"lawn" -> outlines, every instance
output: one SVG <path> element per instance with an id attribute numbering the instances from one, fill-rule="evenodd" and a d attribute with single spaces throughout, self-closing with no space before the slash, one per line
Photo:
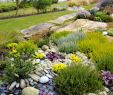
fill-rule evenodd
<path id="1" fill-rule="evenodd" d="M 48 21 L 51 20 L 55 19 L 63 15 L 69 14 L 74 12 L 66 11 L 62 11 L 60 12 L 56 12 L 48 13 L 37 15 L 24 17 L 18 18 L 9 19 L 5 20 L 0 20 L 0 31 L 9 32 L 21 32 L 19 31 L 25 28 L 27 28 L 33 25 L 43 23 Z"/>
<path id="2" fill-rule="evenodd" d="M 32 14 L 36 14 L 37 12 L 37 10 L 32 7 L 27 8 L 19 9 L 19 10 L 17 15 L 23 15 Z M 52 4 L 51 7 L 48 8 L 48 11 L 52 11 L 53 8 L 58 7 L 66 7 L 67 6 L 67 2 L 59 2 L 61 3 Z M 0 18 L 5 17 L 11 16 L 15 16 L 16 12 L 16 10 L 15 10 L 13 11 L 12 11 L 0 13 Z M 8 4 L 0 4 L 0 8 L 2 6 L 7 6 L 5 5 L 9 6 L 7 5 L 12 4 L 10 3 Z"/>

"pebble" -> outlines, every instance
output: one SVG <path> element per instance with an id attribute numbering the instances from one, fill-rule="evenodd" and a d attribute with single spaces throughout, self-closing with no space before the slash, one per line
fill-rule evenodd
<path id="1" fill-rule="evenodd" d="M 53 78 L 50 74 L 46 74 L 47 77 L 51 79 L 52 78 Z"/>
<path id="2" fill-rule="evenodd" d="M 47 83 L 49 80 L 50 79 L 46 76 L 42 76 L 39 81 L 41 83 Z"/>
<path id="3" fill-rule="evenodd" d="M 11 92 L 13 90 L 17 83 L 15 80 L 10 86 L 9 89 Z"/>
<path id="4" fill-rule="evenodd" d="M 21 79 L 20 82 L 20 86 L 22 89 L 26 87 L 26 83 L 24 79 Z"/>
<path id="5" fill-rule="evenodd" d="M 20 88 L 18 87 L 20 86 L 18 82 L 16 85 L 16 88 Z"/>
<path id="6" fill-rule="evenodd" d="M 40 77 L 35 74 L 31 74 L 29 75 L 34 81 L 38 82 L 40 78 Z"/>

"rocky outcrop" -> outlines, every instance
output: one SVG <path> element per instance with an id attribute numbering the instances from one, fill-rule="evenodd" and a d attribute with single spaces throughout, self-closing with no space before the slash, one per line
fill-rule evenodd
<path id="1" fill-rule="evenodd" d="M 27 39 L 31 39 L 29 38 L 33 39 L 37 39 L 42 38 L 42 37 L 47 35 L 51 30 L 51 29 L 54 25 L 55 24 L 45 23 L 41 23 L 43 24 L 33 26 L 27 29 L 22 30 L 21 33 L 24 34 L 24 38 Z"/>
<path id="2" fill-rule="evenodd" d="M 75 31 L 79 29 L 83 29 L 85 31 L 93 31 L 97 29 L 106 30 L 107 26 L 107 24 L 103 22 L 99 22 L 93 21 L 86 19 L 77 19 L 77 20 L 70 24 L 58 30 L 58 31 L 62 31 L 66 30 L 67 31 Z"/>

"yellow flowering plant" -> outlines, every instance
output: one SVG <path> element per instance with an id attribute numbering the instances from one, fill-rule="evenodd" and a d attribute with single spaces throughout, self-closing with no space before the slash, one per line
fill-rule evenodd
<path id="1" fill-rule="evenodd" d="M 11 43 L 7 45 L 8 48 L 12 50 L 15 50 L 18 45 L 17 43 Z"/>
<path id="2" fill-rule="evenodd" d="M 80 62 L 81 60 L 79 57 L 74 54 L 72 54 L 68 57 L 74 62 Z"/>
<path id="3" fill-rule="evenodd" d="M 58 73 L 62 70 L 63 70 L 68 66 L 66 64 L 62 63 L 56 63 L 58 64 L 54 64 L 52 67 L 52 71 Z"/>
<path id="4" fill-rule="evenodd" d="M 35 58 L 39 59 L 43 59 L 45 56 L 45 54 L 43 53 L 35 53 Z"/>

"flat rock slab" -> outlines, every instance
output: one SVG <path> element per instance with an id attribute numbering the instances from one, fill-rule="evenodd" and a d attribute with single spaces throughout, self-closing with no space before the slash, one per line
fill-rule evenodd
<path id="1" fill-rule="evenodd" d="M 25 35 L 23 36 L 27 39 L 28 38 L 32 38 L 34 36 L 38 36 L 36 37 L 40 36 L 41 37 L 45 35 L 49 32 L 50 32 L 51 28 L 55 25 L 54 24 L 48 23 L 43 23 L 38 25 L 32 26 L 30 28 L 22 30 L 21 33 Z"/>
<path id="2" fill-rule="evenodd" d="M 64 30 L 69 31 L 75 31 L 79 29 L 83 29 L 85 31 L 93 31 L 97 29 L 106 30 L 107 28 L 107 23 L 99 22 L 93 21 L 86 19 L 79 19 L 70 24 L 56 31 L 66 31 Z"/>
<path id="3" fill-rule="evenodd" d="M 55 24 L 60 24 L 64 23 L 64 22 L 74 18 L 75 16 L 76 18 L 76 13 L 73 14 L 65 15 L 58 18 L 54 20 L 48 21 Z"/>

